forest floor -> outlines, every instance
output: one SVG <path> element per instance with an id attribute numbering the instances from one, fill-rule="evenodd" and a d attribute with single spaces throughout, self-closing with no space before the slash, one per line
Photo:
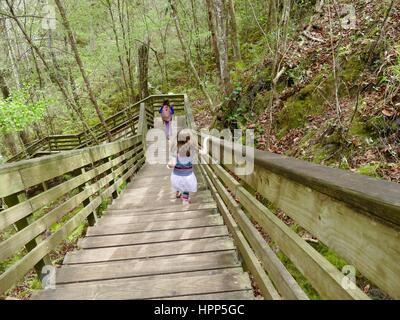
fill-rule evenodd
<path id="1" fill-rule="evenodd" d="M 400 183 L 400 3 L 396 3 L 382 33 L 385 14 L 379 1 L 368 1 L 356 6 L 357 18 L 356 29 L 345 29 L 338 23 L 331 25 L 328 12 L 314 14 L 310 22 L 302 24 L 288 43 L 289 49 L 283 65 L 287 70 L 280 79 L 271 113 L 268 103 L 271 93 L 271 57 L 267 54 L 262 62 L 255 63 L 235 77 L 239 88 L 234 98 L 236 110 L 225 110 L 219 126 L 234 128 L 254 129 L 257 149 L 285 155 L 312 162 L 390 181 Z M 346 262 L 280 210 L 272 210 L 283 222 L 311 245 L 340 270 Z M 202 97 L 192 100 L 196 124 L 201 128 L 209 128 L 214 119 L 214 114 L 205 107 Z M 357 275 L 357 285 L 373 299 L 391 299 L 386 294 L 362 276 Z M 318 294 L 285 257 L 281 256 L 282 261 L 310 297 L 318 299 Z M 339 53 L 337 57 L 338 89 L 339 106 L 335 102 L 332 74 L 333 49 Z M 254 223 L 267 242 L 273 247 L 273 242 L 260 226 Z M 259 195 L 259 200 L 268 206 L 268 202 Z M 305 30 L 310 38 L 303 35 Z M 376 50 L 371 50 L 377 42 Z"/>
<path id="2" fill-rule="evenodd" d="M 270 110 L 268 106 L 269 85 L 263 85 L 271 63 L 268 55 L 261 64 L 256 64 L 243 73 L 241 81 L 245 88 L 240 94 L 238 104 L 250 102 L 250 107 L 240 107 L 240 111 L 251 114 L 255 108 L 261 110 L 254 116 L 242 117 L 241 126 L 256 131 L 256 145 L 258 149 L 291 156 L 316 163 L 336 167 L 371 176 L 378 177 L 391 181 L 400 182 L 400 71 L 400 29 L 397 24 L 400 19 L 400 3 L 397 3 L 392 11 L 392 17 L 385 26 L 386 38 L 379 41 L 380 53 L 371 56 L 372 66 L 366 66 L 351 59 L 356 56 L 369 57 L 370 49 L 379 37 L 383 24 L 384 16 L 379 2 L 368 2 L 356 6 L 357 18 L 356 28 L 347 30 L 338 23 L 332 25 L 331 33 L 328 11 L 314 15 L 310 24 L 302 25 L 298 31 L 299 36 L 292 39 L 288 45 L 290 51 L 285 58 L 284 66 L 289 70 L 280 78 L 280 89 L 274 103 L 272 115 L 273 121 L 270 140 L 268 136 L 270 125 Z M 332 43 L 335 50 L 339 48 L 338 69 L 343 82 L 340 94 L 340 116 L 332 95 L 332 90 L 326 83 L 332 81 L 327 70 L 332 69 Z M 213 116 L 201 106 L 201 101 L 194 101 L 194 108 L 201 111 L 194 115 L 199 127 L 209 127 Z M 358 88 L 363 88 L 358 100 L 359 104 L 355 113 Z M 302 30 L 307 30 L 308 34 L 315 40 L 302 36 Z M 295 125 L 284 124 L 286 118 L 290 119 Z M 297 113 L 303 113 L 302 119 L 295 119 Z M 307 104 L 320 104 L 311 108 Z M 260 97 L 265 99 L 263 103 L 259 104 Z M 254 81 L 254 74 L 260 74 Z M 341 131 L 338 138 L 339 127 Z"/>

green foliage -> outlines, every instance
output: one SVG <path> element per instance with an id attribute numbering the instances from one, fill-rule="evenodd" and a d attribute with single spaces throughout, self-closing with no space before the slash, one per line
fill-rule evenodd
<path id="1" fill-rule="evenodd" d="M 278 136 L 282 137 L 289 129 L 304 126 L 307 120 L 308 116 L 320 114 L 323 110 L 324 106 L 324 99 L 319 92 L 318 88 L 322 86 L 327 86 L 327 81 L 321 76 L 319 76 L 307 85 L 295 95 L 290 98 L 286 103 L 283 109 L 280 113 L 277 118 L 280 129 Z"/>
<path id="2" fill-rule="evenodd" d="M 225 121 L 229 126 L 236 127 L 239 123 L 243 123 L 245 120 L 245 113 L 246 109 L 240 102 L 240 97 L 242 90 L 242 86 L 238 83 L 235 88 L 229 96 L 225 98 L 224 105 Z"/>
<path id="3" fill-rule="evenodd" d="M 311 284 L 304 276 L 296 267 L 290 259 L 281 251 L 280 250 L 277 254 L 278 257 L 285 266 L 289 272 L 311 300 L 320 300 L 321 298 L 318 293 L 312 286 Z"/>
<path id="4" fill-rule="evenodd" d="M 72 243 L 74 243 L 83 235 L 85 230 L 86 230 L 87 224 L 85 223 L 81 223 L 78 228 L 77 228 L 68 236 L 67 240 Z"/>
<path id="5" fill-rule="evenodd" d="M 374 177 L 378 177 L 377 169 L 378 170 L 380 166 L 380 164 L 379 163 L 371 162 L 371 163 L 364 165 L 357 169 L 357 173 L 368 176 Z"/>
<path id="6" fill-rule="evenodd" d="M 42 285 L 40 279 L 37 277 L 33 278 L 30 282 L 29 285 L 32 290 L 40 290 L 42 289 Z"/>
<path id="7" fill-rule="evenodd" d="M 396 48 L 397 56 L 396 63 L 392 66 L 389 69 L 390 74 L 399 82 L 400 82 L 400 45 L 397 45 Z"/>
<path id="8" fill-rule="evenodd" d="M 20 132 L 33 123 L 41 120 L 49 102 L 49 99 L 40 99 L 34 102 L 32 101 L 32 97 L 30 93 L 32 87 L 28 86 L 21 89 L 13 91 L 8 99 L 0 99 L 0 126 L 2 129 L 3 133 Z"/>

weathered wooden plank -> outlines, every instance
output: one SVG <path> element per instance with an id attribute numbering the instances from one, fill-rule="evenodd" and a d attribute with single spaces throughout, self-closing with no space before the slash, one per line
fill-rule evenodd
<path id="1" fill-rule="evenodd" d="M 109 187 L 101 194 L 97 197 L 86 207 L 69 220 L 63 227 L 50 236 L 16 263 L 0 275 L 0 293 L 3 293 L 10 288 L 47 254 L 52 250 L 75 229 L 80 225 L 85 218 L 99 206 L 100 206 L 104 197 L 108 197 L 113 192 L 129 177 L 137 170 L 134 166 L 120 178 L 116 181 L 114 185 Z"/>
<path id="2" fill-rule="evenodd" d="M 231 250 L 223 252 L 213 252 L 190 254 L 178 256 L 169 256 L 136 260 L 114 261 L 92 264 L 80 265 L 65 265 L 57 271 L 56 280 L 57 284 L 64 284 L 118 279 L 125 278 L 141 277 L 155 275 L 169 274 L 207 270 L 239 267 L 240 263 L 235 252 Z"/>
<path id="3" fill-rule="evenodd" d="M 268 299 L 275 300 L 280 300 L 281 297 L 271 281 L 268 276 L 263 269 L 260 263 L 250 247 L 240 229 L 231 215 L 228 209 L 224 203 L 221 197 L 218 193 L 214 186 L 209 177 L 205 176 L 206 179 L 209 186 L 213 192 L 216 201 L 218 205 L 220 211 L 224 218 L 226 224 L 235 241 L 235 243 L 238 247 L 239 251 L 252 275 L 253 275 L 264 297 Z"/>
<path id="4" fill-rule="evenodd" d="M 159 299 L 162 300 L 190 300 L 203 301 L 208 300 L 212 301 L 225 300 L 223 301 L 230 300 L 255 300 L 254 295 L 252 290 L 242 290 L 240 291 L 226 292 L 220 293 L 206 294 L 198 295 L 184 296 L 169 298 Z"/>
<path id="5" fill-rule="evenodd" d="M 228 191 L 226 191 L 216 175 L 212 171 L 209 166 L 205 166 L 205 169 L 214 183 L 218 193 L 224 201 L 232 215 L 235 219 L 246 238 L 276 287 L 284 299 L 294 300 L 308 300 L 307 296 L 281 262 L 246 215 L 240 208 L 239 204 L 235 200 Z"/>
<path id="6" fill-rule="evenodd" d="M 138 183 L 135 180 L 135 183 L 128 185 L 127 189 L 125 190 L 128 192 L 133 192 L 136 190 L 143 190 L 143 188 L 146 188 L 149 193 L 156 192 L 167 193 L 165 192 L 173 193 L 173 190 L 170 184 L 158 185 L 153 185 L 155 184 L 145 186 L 144 184 Z M 199 182 L 198 187 L 198 192 L 202 191 L 207 190 L 207 188 L 204 183 Z"/>
<path id="7" fill-rule="evenodd" d="M 153 192 L 149 192 L 148 188 L 144 187 L 145 188 L 140 188 L 135 190 L 131 189 L 126 189 L 119 199 L 121 202 L 128 201 L 136 200 L 132 198 L 137 198 L 142 200 L 151 201 L 151 199 L 154 201 L 162 201 L 166 199 L 176 199 L 176 193 L 171 190 L 163 191 L 165 190 L 158 190 L 157 192 L 155 188 Z M 192 195 L 192 199 L 199 198 L 212 198 L 211 194 L 209 190 L 202 190 Z M 136 175 L 135 178 L 136 180 Z"/>
<path id="8" fill-rule="evenodd" d="M 139 176 L 136 181 L 135 184 L 136 187 L 141 186 L 154 185 L 156 182 L 158 186 L 170 186 L 170 176 L 168 175 L 164 175 L 166 176 L 156 177 L 141 177 Z"/>
<path id="9" fill-rule="evenodd" d="M 51 203 L 63 195 L 109 169 L 110 168 L 119 164 L 123 161 L 133 156 L 136 152 L 140 151 L 141 146 L 132 151 L 131 151 L 117 158 L 112 161 L 97 167 L 94 169 L 89 171 L 84 174 L 63 183 L 36 196 L 6 210 L 0 215 L 0 232 L 10 225 L 34 212 L 42 207 Z"/>
<path id="10" fill-rule="evenodd" d="M 237 189 L 237 196 L 240 202 L 246 209 L 250 216 L 254 218 L 272 238 L 276 242 L 279 247 L 308 279 L 316 290 L 324 297 L 330 299 L 370 299 L 358 288 L 350 288 L 346 289 L 342 284 L 345 276 L 338 270 L 313 248 L 271 212 L 254 198 L 243 188 Z"/>
<path id="11" fill-rule="evenodd" d="M 117 247 L 75 251 L 67 254 L 64 260 L 63 264 L 81 264 L 99 262 L 134 259 L 158 257 L 173 255 L 180 255 L 194 253 L 233 250 L 234 248 L 232 241 L 227 237 L 217 237 L 215 238 L 196 239 L 177 241 L 172 241 L 163 243 L 159 243 L 136 245 Z"/>
<path id="12" fill-rule="evenodd" d="M 23 186 L 22 190 L 49 180 L 53 178 L 72 171 L 76 169 L 118 153 L 135 145 L 141 141 L 139 136 L 137 136 L 126 140 L 119 141 L 104 145 L 101 145 L 89 148 L 83 150 L 71 151 L 47 157 L 22 161 L 16 164 L 10 164 L 0 167 L 0 175 L 6 172 L 10 172 L 18 169 L 23 180 Z"/>
<path id="13" fill-rule="evenodd" d="M 102 248 L 111 247 L 133 245 L 156 243 L 174 241 L 220 237 L 229 235 L 225 226 L 212 226 L 210 227 L 188 229 L 172 230 L 133 234 L 111 235 L 92 237 L 88 237 L 81 239 L 78 243 L 79 248 L 86 249 Z"/>
<path id="14" fill-rule="evenodd" d="M 214 226 L 223 225 L 222 217 L 218 216 L 212 215 L 205 218 L 191 219 L 180 221 L 168 221 L 145 223 L 130 224 L 124 225 L 107 226 L 103 226 L 96 228 L 89 228 L 87 232 L 87 236 L 110 235 L 133 233 L 156 231 L 167 230 L 173 230 L 198 227 Z"/>
<path id="15" fill-rule="evenodd" d="M 5 168 L 7 166 L 0 166 L 0 198 L 5 198 L 5 197 L 19 192 L 25 190 L 25 186 L 24 185 L 20 174 L 17 168 L 12 168 L 8 166 Z"/>
<path id="16" fill-rule="evenodd" d="M 200 211 L 183 212 L 177 213 L 155 214 L 143 215 L 139 216 L 119 215 L 120 216 L 113 215 L 105 216 L 101 218 L 98 225 L 119 225 L 124 224 L 143 223 L 147 222 L 170 221 L 176 221 L 189 219 L 204 218 L 211 215 L 213 212 L 198 210 Z"/>
<path id="17" fill-rule="evenodd" d="M 43 291 L 35 298 L 46 299 L 58 299 L 63 300 L 67 299 L 82 300 L 101 299 L 99 300 L 112 299 L 150 299 L 203 294 L 226 292 L 241 290 L 250 290 L 251 286 L 247 275 L 234 273 L 233 274 L 225 273 L 224 274 L 210 275 L 179 278 L 179 281 L 171 277 L 151 280 L 146 280 L 124 279 L 124 286 L 119 283 L 106 282 L 94 283 L 92 285 L 84 284 L 69 285 L 53 290 Z"/>
<path id="18" fill-rule="evenodd" d="M 118 208 L 114 207 L 113 205 L 109 206 L 109 211 L 128 212 L 140 212 L 144 213 L 152 211 L 155 214 L 160 213 L 175 212 L 190 211 L 194 210 L 211 209 L 216 208 L 215 202 L 202 202 L 200 203 L 192 203 L 188 205 L 182 205 L 182 203 L 173 204 L 168 206 L 161 206 L 150 208 L 145 207 L 135 208 L 126 208 L 128 209 Z"/>
<path id="19" fill-rule="evenodd" d="M 176 214 L 194 214 L 200 212 L 210 215 L 216 214 L 218 213 L 216 207 L 215 203 L 214 205 L 215 207 L 211 209 L 186 210 L 178 211 L 179 212 L 173 211 L 171 212 L 167 210 L 168 211 L 155 211 L 157 212 L 149 211 L 134 211 L 128 209 L 124 210 L 106 210 L 105 213 L 104 217 L 118 217 L 122 216 L 122 217 L 126 216 L 133 217 L 139 217 L 151 215 L 155 216 L 156 215 L 161 215 L 173 213 Z"/>
<path id="20" fill-rule="evenodd" d="M 15 204 L 26 200 L 26 193 L 22 193 L 13 195 L 3 199 L 7 206 L 15 206 Z M 46 256 L 36 264 L 35 264 L 34 268 L 38 275 L 39 279 L 42 279 L 42 273 L 43 267 L 52 264 L 50 257 Z M 42 240 L 41 238 L 35 238 L 30 241 L 26 242 L 24 246 L 27 251 L 28 252 L 32 251 Z M 28 217 L 27 217 L 15 222 L 14 227 L 17 232 L 27 227 L 29 223 Z"/>
<path id="21" fill-rule="evenodd" d="M 400 282 L 400 266 L 396 263 L 400 258 L 399 246 L 400 232 L 398 228 L 371 218 L 371 213 L 358 209 L 344 199 L 336 197 L 328 191 L 313 187 L 306 180 L 297 182 L 278 172 L 268 170 L 260 165 L 256 165 L 254 173 L 240 178 L 291 217 L 298 223 L 335 251 L 353 265 L 364 275 L 393 297 L 400 297 L 400 287 L 394 284 Z M 386 184 L 382 181 L 365 179 L 356 175 L 343 175 L 341 170 L 328 171 L 332 173 L 337 172 L 340 179 L 346 180 L 353 176 L 359 185 L 362 181 L 366 184 L 372 183 L 378 190 L 381 183 Z M 398 193 L 392 184 L 388 184 L 383 190 L 389 191 L 390 196 L 384 200 L 396 205 L 394 194 Z M 357 184 L 346 181 L 348 194 L 352 195 L 351 186 L 357 189 Z M 279 159 L 275 157 L 274 165 L 278 165 Z M 331 183 L 336 183 L 338 179 L 333 179 Z M 383 205 L 380 210 L 386 211 Z M 301 171 L 306 167 L 302 164 Z M 376 195 L 379 199 L 380 190 Z M 328 180 L 328 175 L 322 177 Z M 231 165 L 226 166 L 232 169 Z M 356 192 L 361 192 L 364 188 Z M 316 172 L 320 172 L 319 168 Z"/>
<path id="22" fill-rule="evenodd" d="M 120 174 L 126 169 L 131 167 L 135 160 L 135 158 L 133 158 L 127 162 L 112 173 L 103 178 L 94 184 L 87 187 L 84 191 L 73 197 L 54 209 L 44 216 L 29 225 L 8 239 L 0 243 L 0 259 L 6 259 L 16 252 L 27 243 L 32 240 L 47 229 L 52 224 L 56 222 L 69 212 L 76 208 L 92 195 L 104 187 L 111 181 L 113 180 L 114 176 Z"/>
<path id="23" fill-rule="evenodd" d="M 86 217 L 94 209 L 101 204 L 101 200 L 98 198 L 87 207 L 74 216 L 70 221 L 59 230 L 42 242 L 34 249 L 13 265 L 2 274 L 0 276 L 0 293 L 3 293 L 10 288 L 30 270 L 36 264 L 58 244 L 70 234 Z"/>
<path id="24" fill-rule="evenodd" d="M 372 220 L 368 216 L 355 211 L 347 205 L 319 192 L 308 188 L 264 170 L 258 174 L 259 181 L 268 181 L 268 188 L 261 188 L 261 182 L 256 187 L 262 195 L 294 219 L 294 220 L 353 265 L 365 276 L 394 298 L 400 298 L 400 286 L 396 285 L 400 282 L 400 265 L 396 262 L 400 260 L 400 231 L 396 230 L 377 221 Z"/>
<path id="25" fill-rule="evenodd" d="M 147 210 L 149 210 L 170 207 L 178 206 L 182 206 L 182 200 L 174 198 L 169 198 L 160 199 L 163 201 L 156 201 L 155 197 L 145 198 L 141 198 L 133 196 L 134 197 L 124 197 L 124 199 L 120 199 L 112 204 L 111 209 L 126 209 L 133 208 L 137 209 L 144 208 Z M 200 204 L 213 202 L 212 198 L 209 194 L 205 196 L 195 196 L 191 197 L 191 204 Z"/>

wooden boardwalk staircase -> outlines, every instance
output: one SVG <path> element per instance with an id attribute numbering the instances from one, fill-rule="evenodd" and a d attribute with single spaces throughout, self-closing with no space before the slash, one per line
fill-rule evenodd
<path id="1" fill-rule="evenodd" d="M 253 299 L 253 293 L 248 274 L 243 271 L 234 243 L 231 238 L 209 190 L 207 190 L 202 174 L 197 170 L 200 191 L 194 196 L 192 204 L 182 206 L 182 201 L 176 198 L 170 186 L 171 171 L 165 165 L 150 165 L 146 164 L 139 172 L 121 195 L 108 209 L 95 226 L 89 228 L 85 238 L 80 241 L 79 246 L 81 250 L 66 254 L 62 268 L 57 271 L 55 290 L 44 290 L 34 295 L 34 299 Z M 158 121 L 158 128 L 162 124 Z"/>
<path id="2" fill-rule="evenodd" d="M 25 153 L 0 168 L 0 294 L 8 295 L 28 275 L 38 274 L 44 290 L 33 293 L 32 299 L 254 299 L 254 288 L 266 299 L 374 299 L 368 288 L 385 298 L 400 299 L 400 186 L 396 184 L 263 151 L 229 142 L 225 133 L 210 133 L 196 130 L 188 95 L 159 95 L 150 97 L 125 109 L 107 120 L 116 141 L 107 142 L 100 126 L 95 128 L 97 144 L 85 133 L 71 137 L 50 137 L 36 143 Z M 184 206 L 171 190 L 169 180 L 170 173 L 165 164 L 150 164 L 146 156 L 157 139 L 154 129 L 162 126 L 154 112 L 166 97 L 172 101 L 177 111 L 177 126 L 190 128 L 200 147 L 199 163 L 195 168 L 200 188 L 190 205 Z M 79 240 L 78 250 L 67 253 L 60 268 L 54 268 L 54 254 L 77 229 L 81 230 L 88 226 L 85 237 Z M 252 170 L 242 174 L 243 164 L 240 160 L 245 153 Z M 166 140 L 161 151 L 170 148 Z"/>

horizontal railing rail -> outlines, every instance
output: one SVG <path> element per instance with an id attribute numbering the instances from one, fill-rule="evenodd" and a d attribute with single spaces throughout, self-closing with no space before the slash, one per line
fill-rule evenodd
<path id="1" fill-rule="evenodd" d="M 253 149 L 235 144 L 230 145 L 220 138 L 196 131 L 201 147 L 207 140 L 209 153 L 202 156 L 205 164 L 200 166 L 206 176 L 209 185 L 228 226 L 236 241 L 241 255 L 264 295 L 269 298 L 301 299 L 305 297 L 291 275 L 271 248 L 271 243 L 278 248 L 308 281 L 323 299 L 369 299 L 359 287 L 354 287 L 339 269 L 330 262 L 305 239 L 282 221 L 270 208 L 278 208 L 309 234 L 311 238 L 335 253 L 337 257 L 348 263 L 347 270 L 355 270 L 383 292 L 393 298 L 400 298 L 400 213 L 400 188 L 399 184 L 363 176 L 337 169 L 325 167 L 299 160 Z M 251 174 L 239 176 L 234 175 L 236 165 L 222 162 L 224 152 L 234 158 L 234 153 L 250 155 L 246 161 L 254 161 L 254 170 Z M 185 95 L 185 108 L 188 127 L 196 130 L 189 100 Z M 226 149 L 218 159 L 211 158 L 211 150 L 220 150 L 224 145 Z M 265 240 L 259 231 L 260 227 L 267 236 Z M 261 202 L 255 193 L 268 202 Z"/>

